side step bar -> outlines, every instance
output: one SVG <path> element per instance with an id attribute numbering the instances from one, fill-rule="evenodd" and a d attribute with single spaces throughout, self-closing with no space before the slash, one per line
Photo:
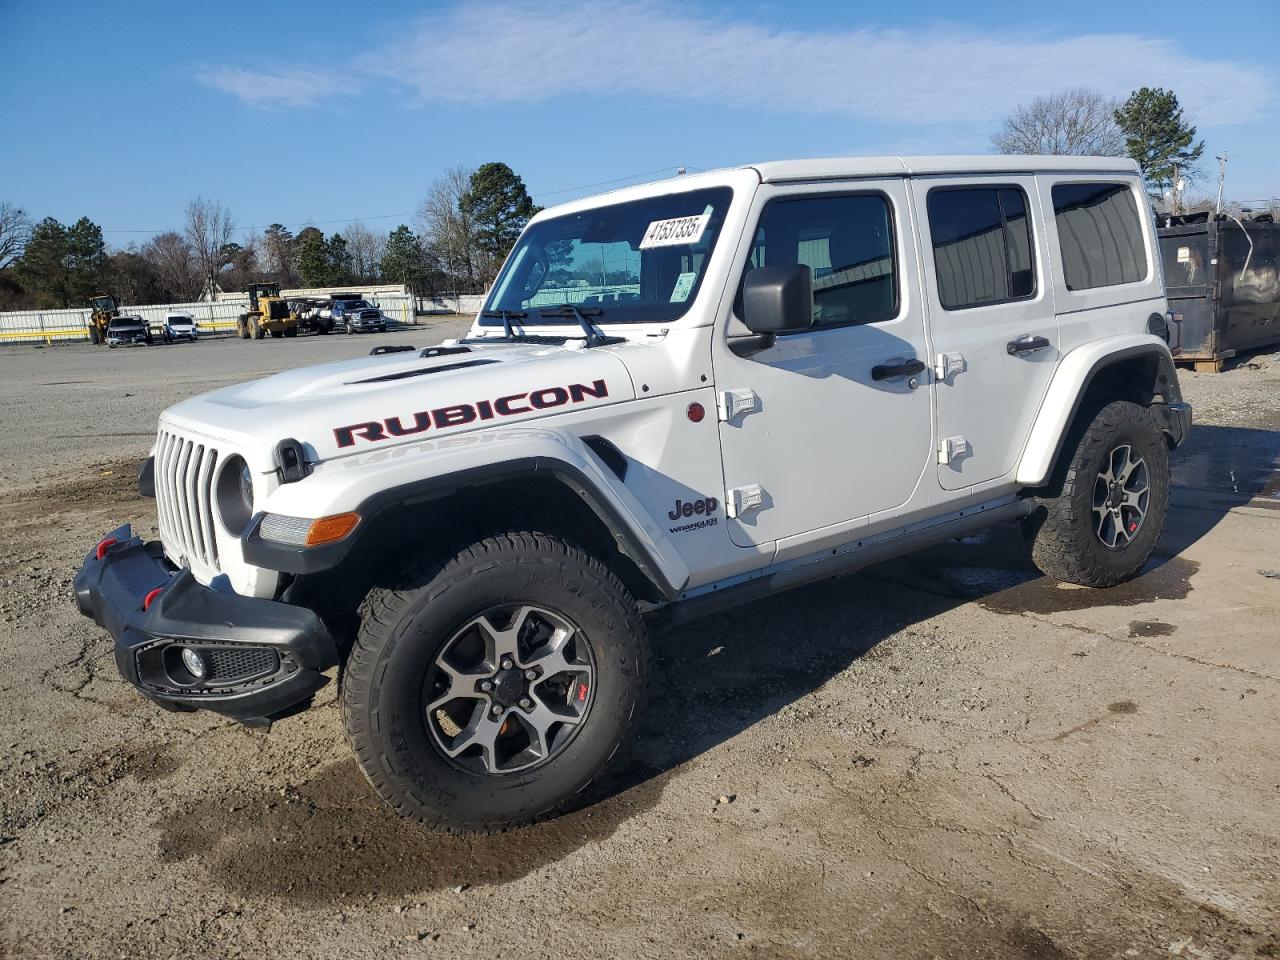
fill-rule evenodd
<path id="1" fill-rule="evenodd" d="M 687 622 L 809 583 L 855 572 L 864 567 L 1005 522 L 1023 519 L 1034 511 L 1036 504 L 1032 499 L 1019 499 L 988 509 L 975 509 L 955 518 L 870 543 L 833 555 L 829 552 L 810 561 L 787 566 L 775 572 L 676 602 L 658 612 L 658 619 L 671 625 Z"/>

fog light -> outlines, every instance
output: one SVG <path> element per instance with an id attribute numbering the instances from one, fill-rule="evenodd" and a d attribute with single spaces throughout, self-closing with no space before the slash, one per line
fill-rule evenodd
<path id="1" fill-rule="evenodd" d="M 192 676 L 198 679 L 202 679 L 206 676 L 207 670 L 207 665 L 202 655 L 192 648 L 182 648 L 181 653 L 182 663 Z"/>

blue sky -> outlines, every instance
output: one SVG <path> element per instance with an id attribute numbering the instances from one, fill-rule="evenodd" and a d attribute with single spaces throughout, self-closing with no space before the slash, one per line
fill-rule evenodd
<path id="1" fill-rule="evenodd" d="M 432 180 L 445 168 L 502 159 L 522 175 L 536 199 L 546 205 L 596 191 L 603 181 L 654 179 L 684 163 L 693 170 L 787 157 L 849 154 L 987 152 L 990 134 L 1009 107 L 1037 95 L 1083 84 L 1120 97 L 1141 84 L 1174 88 L 1206 142 L 1206 157 L 1229 151 L 1227 196 L 1260 200 L 1280 193 L 1280 66 L 1280 4 L 1273 0 L 1140 4 L 1085 1 L 1069 4 L 901 2 L 680 3 L 646 0 L 464 3 L 342 2 L 216 3 L 0 0 L 0 119 L 0 198 L 67 222 L 85 214 L 103 226 L 110 243 L 119 247 L 180 224 L 186 203 L 198 194 L 225 202 L 240 229 L 312 222 L 331 232 L 355 217 L 378 229 L 409 221 Z M 1209 158 L 1194 193 L 1212 193 L 1217 165 Z"/>

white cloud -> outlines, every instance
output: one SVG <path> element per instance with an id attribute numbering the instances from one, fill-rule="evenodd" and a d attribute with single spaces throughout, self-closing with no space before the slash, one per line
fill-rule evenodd
<path id="1" fill-rule="evenodd" d="M 1083 84 L 1120 97 L 1141 85 L 1173 87 L 1192 115 L 1208 124 L 1255 120 L 1276 96 L 1274 79 L 1257 67 L 1199 57 L 1163 39 L 1117 34 L 1053 37 L 1012 29 L 994 35 L 961 28 L 911 31 L 872 29 L 786 30 L 731 17 L 695 16 L 656 0 L 602 4 L 583 0 L 536 3 L 465 4 L 419 21 L 406 37 L 363 61 L 365 69 L 408 84 L 422 100 L 468 103 L 538 101 L 566 95 L 637 95 L 734 106 L 855 117 L 907 124 L 989 122 L 1022 100 Z"/>
<path id="2" fill-rule="evenodd" d="M 347 82 L 312 72 L 288 70 L 264 72 L 228 66 L 202 68 L 196 72 L 195 79 L 204 86 L 232 95 L 252 106 L 312 106 L 335 95 L 351 92 L 351 87 Z"/>
<path id="3" fill-rule="evenodd" d="M 1081 84 L 1119 97 L 1142 85 L 1174 88 L 1193 120 L 1207 126 L 1258 120 L 1276 100 L 1276 77 L 1258 66 L 1202 57 L 1166 39 L 1125 34 L 1059 36 L 1009 28 L 997 34 L 956 27 L 901 30 L 838 28 L 800 31 L 773 27 L 727 15 L 692 15 L 664 0 L 550 0 L 499 0 L 494 3 L 462 3 L 414 22 L 399 38 L 355 61 L 356 71 L 409 90 L 417 101 L 463 104 L 538 102 L 565 96 L 659 98 L 714 105 L 867 119 L 914 127 L 990 125 L 1016 103 Z M 262 73 L 230 67 L 203 70 L 199 81 L 253 104 L 309 105 L 349 89 L 345 84 L 299 72 Z"/>

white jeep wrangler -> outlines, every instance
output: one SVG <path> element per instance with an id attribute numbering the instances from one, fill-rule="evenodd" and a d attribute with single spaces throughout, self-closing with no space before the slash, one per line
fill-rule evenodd
<path id="1" fill-rule="evenodd" d="M 165 411 L 139 486 L 157 500 L 161 541 L 144 543 L 123 526 L 94 547 L 75 581 L 79 607 L 115 636 L 119 669 L 146 696 L 171 709 L 205 708 L 257 724 L 303 709 L 337 666 L 346 731 L 368 780 L 401 813 L 436 829 L 488 832 L 560 812 L 604 769 L 624 738 L 645 680 L 649 626 L 718 610 L 1007 520 L 1028 525 L 1035 563 L 1049 576 L 1102 589 L 1136 576 L 1160 533 L 1168 501 L 1168 454 L 1191 427 L 1167 345 L 1166 308 L 1153 222 L 1137 170 L 1127 161 L 1087 158 L 979 157 L 808 160 L 759 164 L 635 187 L 540 212 L 516 243 L 467 338 L 422 350 L 378 347 L 370 357 L 293 371 L 197 397 Z"/>

